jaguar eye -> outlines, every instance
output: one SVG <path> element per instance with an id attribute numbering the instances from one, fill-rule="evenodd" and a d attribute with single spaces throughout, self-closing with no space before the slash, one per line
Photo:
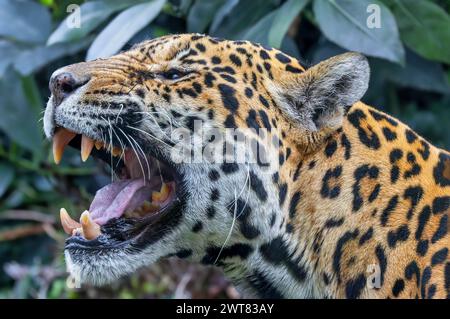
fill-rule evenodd
<path id="1" fill-rule="evenodd" d="M 187 73 L 177 69 L 170 69 L 166 71 L 161 73 L 160 75 L 165 79 L 170 80 L 176 80 L 186 75 Z"/>

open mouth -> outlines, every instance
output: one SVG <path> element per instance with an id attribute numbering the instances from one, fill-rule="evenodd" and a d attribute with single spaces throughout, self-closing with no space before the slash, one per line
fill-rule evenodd
<path id="1" fill-rule="evenodd" d="M 96 141 L 85 135 L 80 135 L 59 126 L 53 138 L 53 153 L 55 162 L 59 163 L 65 148 L 68 144 L 80 148 L 82 161 L 86 161 L 91 154 L 108 162 L 112 158 L 118 179 L 98 190 L 89 208 L 82 213 L 79 221 L 72 219 L 64 207 L 60 212 L 60 218 L 64 230 L 70 237 L 66 243 L 84 247 L 89 242 L 104 242 L 113 240 L 117 242 L 125 241 L 138 236 L 148 228 L 164 219 L 176 205 L 179 200 L 177 193 L 177 176 L 175 170 L 167 163 L 149 155 L 143 156 L 130 147 L 121 148 L 101 141 Z"/>

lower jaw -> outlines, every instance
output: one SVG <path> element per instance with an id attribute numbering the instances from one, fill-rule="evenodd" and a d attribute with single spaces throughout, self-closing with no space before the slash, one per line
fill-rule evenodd
<path id="1" fill-rule="evenodd" d="M 153 183 L 149 180 L 139 179 L 126 179 L 105 186 L 97 192 L 89 210 L 83 212 L 80 218 L 80 222 L 74 221 L 63 207 L 60 212 L 61 222 L 66 233 L 73 236 L 81 236 L 88 240 L 94 240 L 102 234 L 102 226 L 111 222 L 119 220 L 139 221 L 143 222 L 153 220 L 161 215 L 164 211 L 168 210 L 176 199 L 176 182 L 171 182 L 167 183 L 161 182 L 161 186 L 158 190 L 154 188 L 159 182 Z"/>
<path id="2" fill-rule="evenodd" d="M 180 214 L 181 205 L 181 201 L 174 181 L 163 185 L 164 190 L 156 194 L 152 197 L 166 196 L 161 202 L 154 198 L 152 202 L 146 201 L 136 209 L 128 211 L 118 217 L 110 219 L 98 226 L 92 219 L 88 219 L 88 227 L 83 221 L 83 214 L 81 218 L 80 226 L 71 231 L 71 235 L 66 242 L 66 249 L 90 249 L 115 249 L 126 246 L 128 244 L 142 247 L 161 238 L 169 227 L 177 220 Z M 87 229 L 90 228 L 97 227 L 97 232 Z"/>
<path id="3" fill-rule="evenodd" d="M 132 218 L 123 217 L 111 219 L 105 224 L 101 226 L 101 234 L 96 238 L 89 240 L 80 235 L 71 236 L 66 239 L 65 250 L 70 253 L 74 253 L 90 251 L 95 255 L 101 251 L 102 254 L 110 250 L 114 251 L 118 249 L 123 250 L 142 250 L 162 239 L 174 230 L 180 222 L 183 214 L 185 202 L 185 197 L 181 194 L 176 193 L 176 198 L 171 205 L 155 214 L 151 214 L 140 218 Z"/>
<path id="4" fill-rule="evenodd" d="M 125 150 L 120 157 L 125 164 L 120 175 L 124 178 L 115 183 L 121 185 L 114 191 L 114 183 L 106 186 L 97 192 L 89 210 L 82 214 L 79 222 L 73 220 L 63 208 L 60 214 L 64 230 L 71 236 L 67 240 L 67 249 L 77 246 L 79 248 L 108 247 L 106 246 L 116 247 L 122 243 L 130 240 L 141 235 L 144 231 L 151 232 L 151 228 L 162 220 L 169 219 L 179 199 L 177 185 L 178 180 L 176 173 L 166 173 L 171 168 L 154 158 L 139 159 L 131 150 Z M 160 174 L 147 178 L 146 172 L 142 168 L 142 162 L 157 164 L 157 168 L 154 164 L 152 169 L 158 169 Z M 125 185 L 135 185 L 138 184 L 139 191 L 134 190 L 133 194 L 128 196 Z M 112 188 L 106 194 L 105 198 L 100 200 L 95 204 L 98 194 L 108 187 Z M 128 208 L 122 206 L 121 198 L 129 202 Z M 140 198 L 134 198 L 137 192 Z M 114 205 L 122 207 L 124 209 L 118 209 Z M 165 166 L 163 172 L 160 166 Z"/>
<path id="5" fill-rule="evenodd" d="M 77 249 L 107 249 L 119 248 L 127 245 L 144 246 L 164 235 L 170 227 L 178 222 L 181 212 L 181 204 L 178 186 L 179 177 L 173 168 L 151 156 L 141 158 L 130 149 L 118 151 L 116 147 L 106 148 L 102 141 L 99 145 L 94 141 L 84 136 L 77 135 L 62 128 L 55 134 L 54 143 L 55 162 L 59 162 L 65 145 L 69 144 L 76 147 L 80 147 L 83 161 L 92 153 L 96 157 L 109 159 L 116 158 L 113 165 L 117 168 L 116 163 L 123 162 L 121 176 L 130 180 L 139 178 L 143 181 L 154 182 L 155 178 L 171 182 L 171 192 L 165 195 L 163 191 L 155 189 L 158 208 L 153 206 L 154 200 L 144 201 L 136 200 L 137 205 L 132 205 L 129 212 L 124 211 L 134 195 L 128 196 L 128 201 L 123 209 L 115 209 L 116 213 L 109 214 L 110 207 L 107 202 L 116 200 L 119 194 L 125 196 L 121 189 L 110 193 L 111 197 L 106 196 L 104 201 L 97 208 L 98 215 L 94 210 L 92 214 L 88 212 L 83 215 L 80 223 L 72 220 L 67 214 L 62 213 L 62 224 L 67 233 L 72 236 L 66 240 L 66 250 L 71 251 Z M 154 172 L 159 170 L 159 174 L 149 179 L 144 170 L 149 163 L 153 165 Z"/>

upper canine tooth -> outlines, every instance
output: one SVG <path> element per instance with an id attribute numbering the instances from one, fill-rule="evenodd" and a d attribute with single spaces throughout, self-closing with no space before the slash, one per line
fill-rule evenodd
<path id="1" fill-rule="evenodd" d="M 82 226 L 79 223 L 72 219 L 68 213 L 65 208 L 61 208 L 60 211 L 60 218 L 62 226 L 64 230 L 67 234 L 72 235 L 74 230 Z"/>
<path id="2" fill-rule="evenodd" d="M 81 157 L 83 162 L 85 162 L 88 158 L 94 146 L 94 140 L 84 135 L 82 135 L 81 148 Z"/>
<path id="3" fill-rule="evenodd" d="M 55 134 L 53 138 L 53 155 L 55 163 L 58 164 L 60 163 L 64 150 L 65 146 L 76 136 L 76 133 L 70 131 L 64 128 L 60 128 Z"/>
<path id="4" fill-rule="evenodd" d="M 102 141 L 95 141 L 95 146 L 97 150 L 100 150 L 103 146 L 104 145 Z"/>
<path id="5" fill-rule="evenodd" d="M 84 211 L 86 212 L 83 212 L 80 218 L 81 225 L 84 237 L 89 240 L 91 240 L 97 238 L 101 233 L 100 226 L 97 224 L 92 220 L 88 211 Z"/>

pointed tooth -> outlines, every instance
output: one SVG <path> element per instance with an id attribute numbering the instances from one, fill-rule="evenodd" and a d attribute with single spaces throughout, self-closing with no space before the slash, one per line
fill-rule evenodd
<path id="1" fill-rule="evenodd" d="M 79 223 L 72 219 L 65 208 L 61 208 L 60 211 L 60 218 L 62 226 L 64 230 L 67 234 L 72 235 L 74 230 L 82 226 Z"/>
<path id="2" fill-rule="evenodd" d="M 170 188 L 169 184 L 165 183 L 163 183 L 161 187 L 160 192 L 162 199 L 162 201 L 165 201 L 169 196 L 170 192 Z"/>
<path id="3" fill-rule="evenodd" d="M 92 240 L 96 238 L 101 234 L 100 228 L 101 227 L 92 220 L 88 211 L 84 211 L 86 212 L 83 212 L 80 218 L 81 225 L 83 232 L 84 237 L 89 240 Z"/>
<path id="4" fill-rule="evenodd" d="M 104 146 L 104 143 L 101 141 L 95 141 L 95 147 L 98 151 L 99 150 Z"/>
<path id="5" fill-rule="evenodd" d="M 153 193 L 152 191 L 152 202 L 164 202 L 169 197 L 170 191 L 170 187 L 168 184 L 164 183 L 163 183 L 159 192 L 154 191 Z"/>
<path id="6" fill-rule="evenodd" d="M 118 147 L 113 147 L 112 151 L 112 155 L 115 157 L 121 154 L 122 153 L 122 149 Z"/>
<path id="7" fill-rule="evenodd" d="M 160 207 L 159 205 L 155 203 L 151 203 L 147 201 L 146 200 L 142 206 L 142 211 L 144 214 L 148 213 L 152 213 L 157 211 L 161 208 Z"/>
<path id="8" fill-rule="evenodd" d="M 64 150 L 65 146 L 76 136 L 76 133 L 70 131 L 64 128 L 60 128 L 55 134 L 53 138 L 53 155 L 55 163 L 58 164 L 60 163 Z"/>
<path id="9" fill-rule="evenodd" d="M 160 197 L 161 197 L 160 193 L 155 191 L 153 191 L 151 197 L 152 202 L 158 202 Z"/>
<path id="10" fill-rule="evenodd" d="M 94 141 L 90 138 L 84 135 L 82 135 L 81 148 L 81 157 L 83 162 L 84 162 L 88 159 L 94 145 Z"/>
<path id="11" fill-rule="evenodd" d="M 144 201 L 143 205 L 141 206 L 146 210 L 150 208 L 152 204 L 148 201 Z"/>

